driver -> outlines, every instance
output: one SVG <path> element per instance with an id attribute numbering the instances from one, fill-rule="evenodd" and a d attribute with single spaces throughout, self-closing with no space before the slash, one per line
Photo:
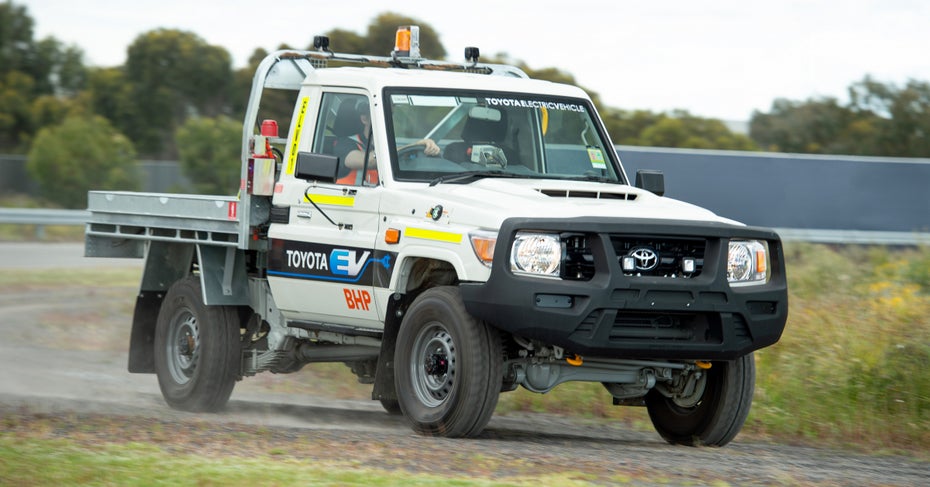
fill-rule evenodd
<path id="1" fill-rule="evenodd" d="M 361 101 L 356 107 L 361 127 L 358 133 L 347 137 L 343 137 L 336 141 L 335 154 L 340 156 L 345 165 L 351 171 L 346 175 L 336 180 L 338 184 L 358 185 L 362 183 L 359 179 L 360 171 L 366 167 L 365 160 L 366 150 L 368 154 L 367 169 L 365 173 L 364 182 L 374 185 L 379 181 L 376 163 L 377 159 L 374 147 L 370 147 L 371 119 L 368 104 Z M 420 145 L 424 146 L 423 153 L 428 156 L 438 156 L 442 150 L 432 139 L 426 138 L 400 148 L 399 150 Z"/>

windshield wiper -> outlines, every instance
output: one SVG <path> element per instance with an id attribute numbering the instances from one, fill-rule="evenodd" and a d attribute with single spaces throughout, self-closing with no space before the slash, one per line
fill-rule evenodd
<path id="1" fill-rule="evenodd" d="M 457 173 L 453 173 L 440 176 L 430 181 L 429 186 L 434 186 L 440 183 L 447 183 L 458 182 L 468 180 L 475 180 L 487 177 L 514 178 L 525 177 L 520 175 L 499 170 L 483 170 L 479 171 L 469 171 Z"/>

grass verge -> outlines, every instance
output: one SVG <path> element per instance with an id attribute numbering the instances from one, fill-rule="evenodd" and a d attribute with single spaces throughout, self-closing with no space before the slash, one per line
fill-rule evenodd
<path id="1" fill-rule="evenodd" d="M 591 485 L 587 478 L 599 477 L 560 467 L 527 470 L 501 476 L 495 462 L 480 453 L 456 454 L 454 468 L 431 468 L 449 462 L 448 452 L 433 454 L 418 448 L 400 447 L 382 442 L 352 441 L 352 445 L 344 444 L 346 440 L 314 435 L 275 438 L 261 428 L 247 427 L 233 430 L 202 422 L 151 422 L 141 425 L 128 418 L 73 417 L 55 418 L 12 416 L 3 419 L 8 431 L 0 434 L 0 477 L 4 485 L 31 486 L 162 485 L 233 486 L 273 485 L 356 486 L 445 485 L 460 486 L 556 485 L 575 486 Z M 422 462 L 411 461 L 410 455 L 430 457 Z"/>

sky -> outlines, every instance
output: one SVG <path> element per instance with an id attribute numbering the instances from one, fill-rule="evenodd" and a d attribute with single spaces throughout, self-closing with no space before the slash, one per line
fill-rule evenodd
<path id="1" fill-rule="evenodd" d="M 88 66 L 116 66 L 125 63 L 127 47 L 142 33 L 162 27 L 192 31 L 210 44 L 222 46 L 231 53 L 235 69 L 243 66 L 256 47 L 272 51 L 282 44 L 305 49 L 315 36 L 338 27 L 365 35 L 369 23 L 379 14 L 389 11 L 413 17 L 435 28 L 451 60 L 463 60 L 463 47 L 476 45 L 485 54 L 503 53 L 534 68 L 555 67 L 572 74 L 580 85 L 598 93 L 605 104 L 616 108 L 661 111 L 684 109 L 696 115 L 732 121 L 748 121 L 754 110 L 767 112 L 776 98 L 799 100 L 827 96 L 846 101 L 847 87 L 869 75 L 879 82 L 901 86 L 911 79 L 930 82 L 930 1 L 924 0 L 637 0 L 538 0 L 532 1 L 476 0 L 449 2 L 430 0 L 344 0 L 340 1 L 294 0 L 205 2 L 194 0 L 13 0 L 17 5 L 25 5 L 35 22 L 34 38 L 50 36 L 83 49 Z M 385 55 L 393 48 L 393 39 L 385 39 Z"/>

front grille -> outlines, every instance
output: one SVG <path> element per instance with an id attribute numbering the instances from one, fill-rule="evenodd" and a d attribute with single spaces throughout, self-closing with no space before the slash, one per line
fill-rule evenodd
<path id="1" fill-rule="evenodd" d="M 702 239 L 617 235 L 613 235 L 610 239 L 618 260 L 622 269 L 624 257 L 633 257 L 636 268 L 623 270 L 627 276 L 649 276 L 675 278 L 691 278 L 699 276 L 703 268 L 706 246 L 706 241 Z M 694 261 L 694 270 L 688 273 L 682 266 L 686 258 Z"/>
<path id="2" fill-rule="evenodd" d="M 703 268 L 707 243 L 705 239 L 617 235 L 610 235 L 610 241 L 619 266 L 627 276 L 634 277 L 648 276 L 674 278 L 693 278 L 701 275 Z M 595 235 L 566 233 L 561 235 L 563 243 L 563 262 L 561 278 L 568 280 L 577 280 L 586 281 L 592 279 L 596 270 L 591 245 L 598 240 Z M 624 269 L 623 261 L 624 257 L 632 257 L 637 265 L 632 269 Z M 686 259 L 693 261 L 694 269 L 690 271 L 686 270 L 683 264 Z"/>

